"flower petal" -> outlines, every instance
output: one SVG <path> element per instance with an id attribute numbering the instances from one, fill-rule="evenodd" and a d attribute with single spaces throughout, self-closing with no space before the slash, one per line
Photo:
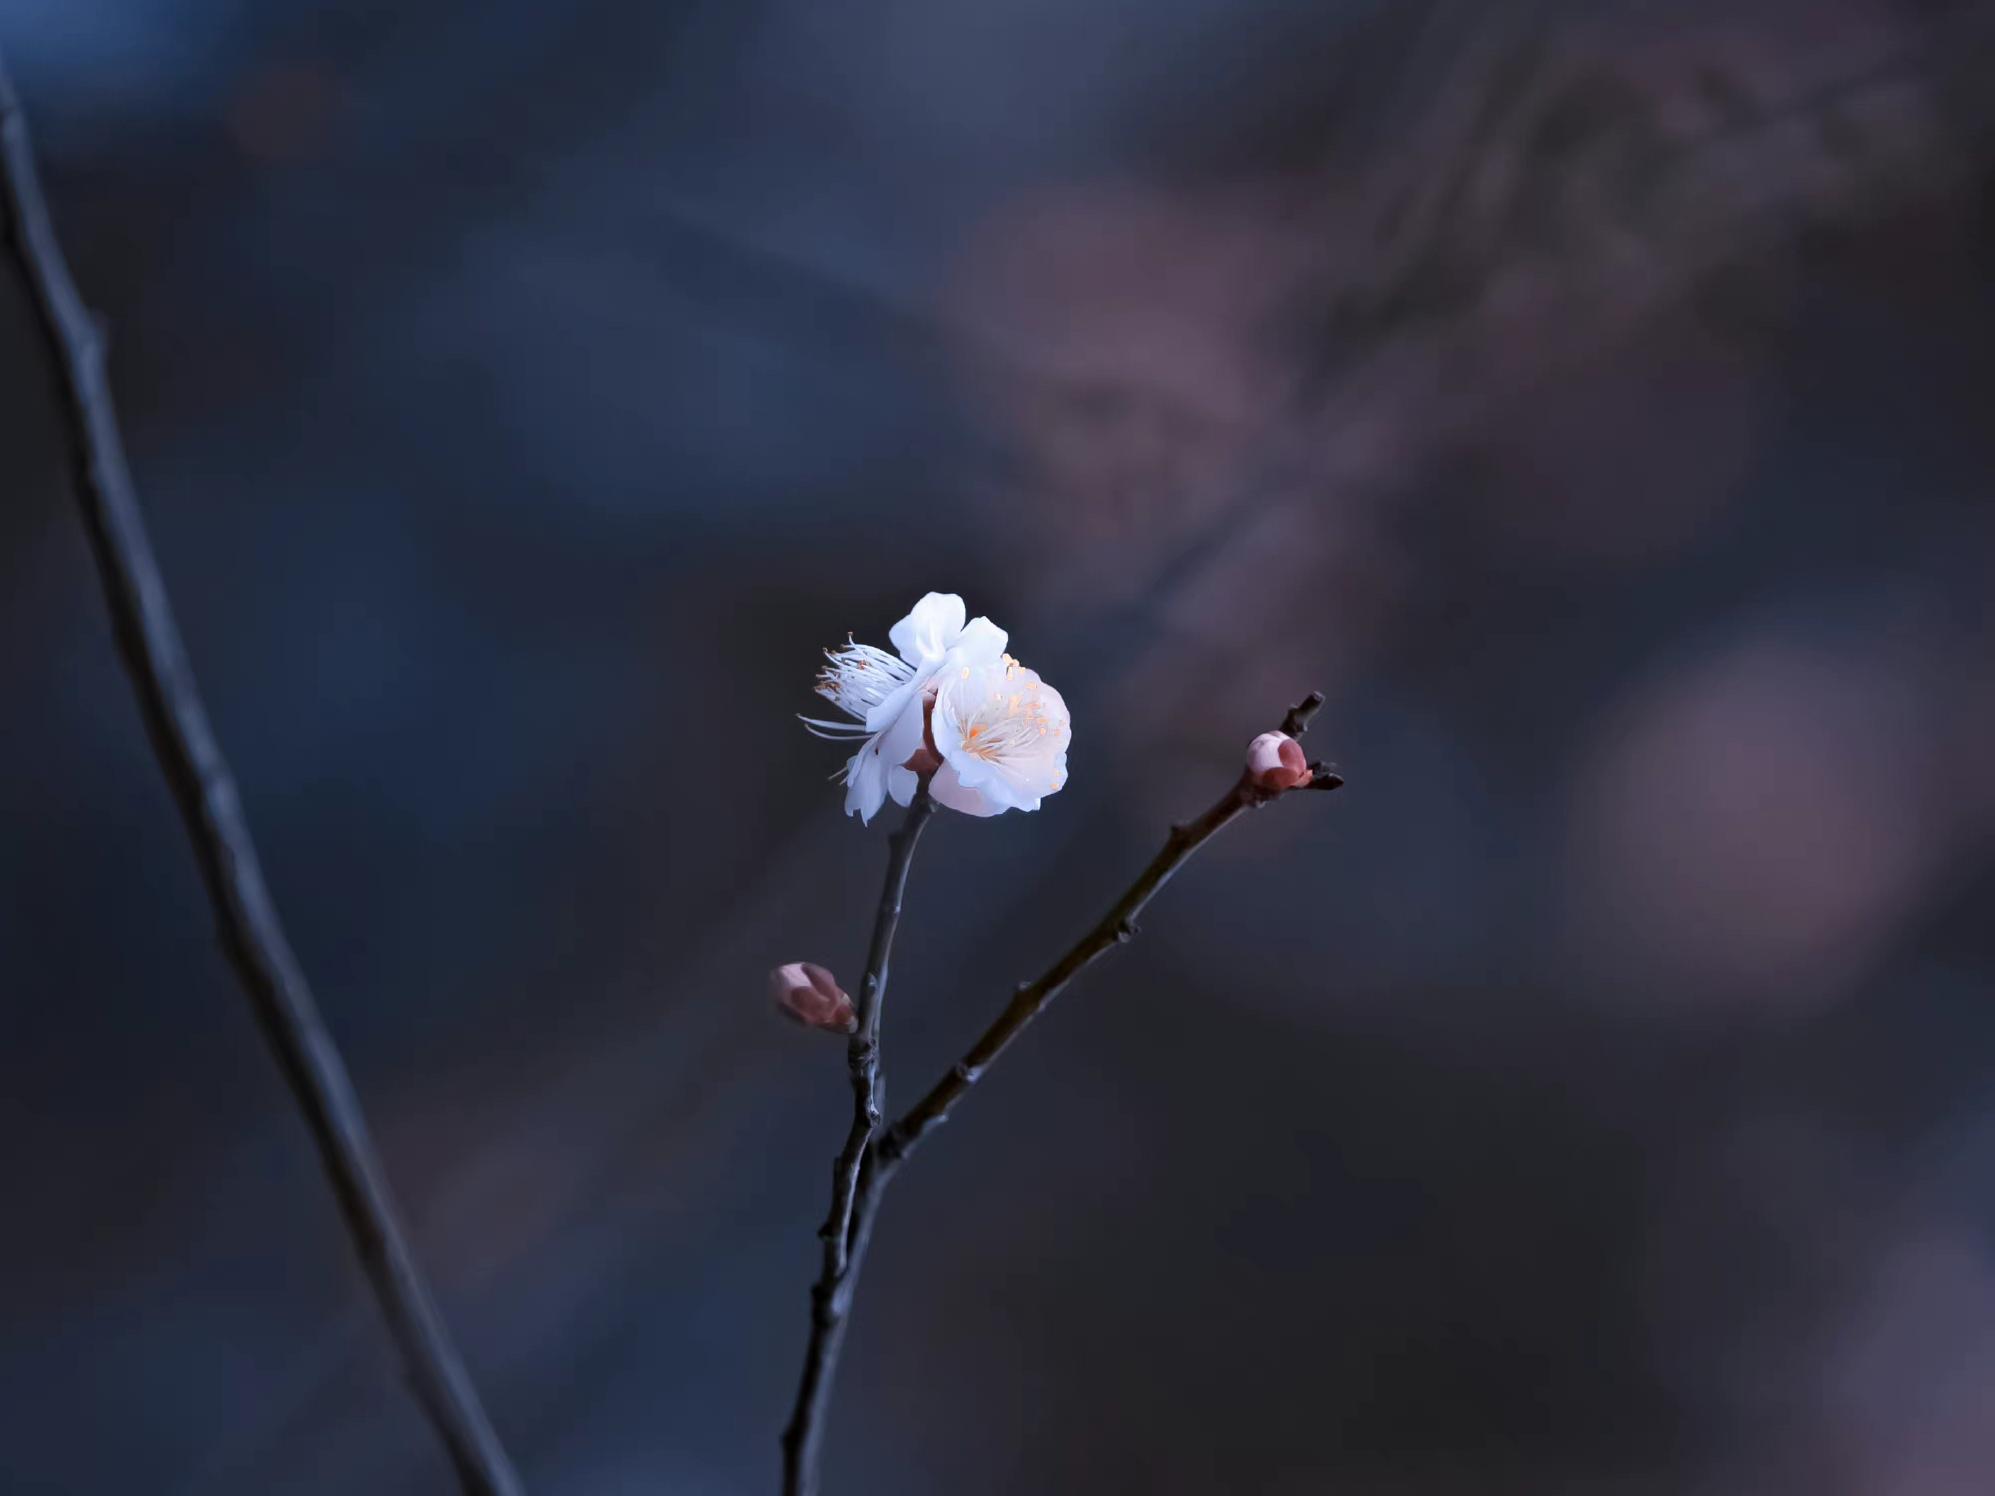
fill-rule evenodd
<path id="1" fill-rule="evenodd" d="M 938 660 L 945 654 L 964 630 L 966 607 L 960 595 L 931 593 L 925 595 L 904 618 L 890 630 L 890 641 L 908 663 L 918 665 Z"/>
<path id="2" fill-rule="evenodd" d="M 929 730 L 937 750 L 944 760 L 953 762 L 960 756 L 962 747 L 962 725 L 954 708 L 951 693 L 947 688 L 949 683 L 946 679 L 937 693 L 935 707 L 929 719 Z M 970 667 L 961 667 L 966 675 Z"/>
<path id="3" fill-rule="evenodd" d="M 911 702 L 901 716 L 880 735 L 877 744 L 881 760 L 885 766 L 884 785 L 898 804 L 907 805 L 912 801 L 916 776 L 904 766 L 923 744 L 924 702 L 916 700 Z"/>
<path id="4" fill-rule="evenodd" d="M 885 796 L 885 766 L 876 742 L 868 742 L 850 761 L 847 772 L 846 814 L 859 814 L 863 823 L 869 823 L 882 806 Z"/>
<path id="5" fill-rule="evenodd" d="M 939 662 L 931 662 L 915 669 L 909 679 L 895 689 L 866 713 L 866 726 L 869 731 L 878 733 L 898 721 L 907 710 L 911 701 L 917 701 L 925 692 Z"/>
<path id="6" fill-rule="evenodd" d="M 953 645 L 951 662 L 973 666 L 995 660 L 1002 656 L 1008 643 L 1008 633 L 985 616 L 978 616 L 963 627 Z"/>
<path id="7" fill-rule="evenodd" d="M 964 785 L 951 765 L 946 764 L 936 772 L 931 781 L 931 792 L 936 801 L 947 808 L 978 817 L 988 817 L 1001 813 L 1007 807 L 993 801 L 976 788 Z"/>

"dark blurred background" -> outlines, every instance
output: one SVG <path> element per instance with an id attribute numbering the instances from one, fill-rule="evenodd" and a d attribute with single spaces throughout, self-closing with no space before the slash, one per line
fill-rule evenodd
<path id="1" fill-rule="evenodd" d="M 828 1162 L 848 1115 L 839 1045 L 772 1016 L 763 973 L 802 958 L 857 976 L 885 838 L 839 817 L 835 751 L 797 728 L 821 644 L 883 634 L 923 590 L 959 590 L 1065 693 L 1078 725 L 1070 786 L 1036 815 L 936 826 L 917 869 L 889 1021 L 889 1080 L 906 1100 L 1233 775 L 1245 742 L 1312 686 L 1330 695 L 1312 742 L 1351 782 L 1241 824 L 1168 891 L 1141 940 L 1089 976 L 974 1097 L 888 1200 L 839 1390 L 827 1472 L 833 1492 L 1963 1496 L 1995 1481 L 1995 621 L 1995 5 L 1902 0 L 1479 4 L 1479 0 L 865 0 L 692 5 L 606 0 L 0 0 L 0 27 L 79 282 L 106 319 L 133 463 L 194 657 L 292 932 L 354 1071 L 452 1323 L 535 1492 L 769 1492 L 800 1355 Z M 12 274 L 0 298 L 0 1486 L 10 1492 L 437 1493 L 450 1478 L 398 1375 L 308 1144 L 234 984 L 113 649 L 69 489 L 49 367 Z"/>

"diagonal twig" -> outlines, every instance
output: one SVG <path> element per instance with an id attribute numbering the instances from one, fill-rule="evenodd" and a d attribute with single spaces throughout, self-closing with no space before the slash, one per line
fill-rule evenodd
<path id="1" fill-rule="evenodd" d="M 1137 934 L 1136 920 L 1159 891 L 1200 846 L 1245 811 L 1275 798 L 1244 775 L 1218 801 L 1194 820 L 1174 825 L 1163 847 L 1107 914 L 1040 978 L 1020 986 L 998 1018 L 955 1065 L 885 1133 L 876 1147 L 872 1175 L 875 1193 L 930 1131 L 947 1120 L 952 1109 L 1019 1034 L 1090 964 Z M 1323 702 L 1321 693 L 1313 693 L 1287 712 L 1280 731 L 1299 738 Z M 1343 779 L 1316 765 L 1310 787 L 1328 789 L 1340 787 Z"/>
<path id="2" fill-rule="evenodd" d="M 935 806 L 924 777 L 903 821 L 891 836 L 888 867 L 856 1010 L 856 1025 L 847 1047 L 855 1115 L 843 1147 L 833 1164 L 832 1206 L 819 1233 L 823 1243 L 822 1274 L 812 1290 L 812 1328 L 795 1408 L 782 1440 L 787 1496 L 809 1496 L 814 1491 L 823 1424 L 822 1412 L 842 1345 L 854 1281 L 852 1248 L 855 1205 L 864 1161 L 883 1118 L 885 1091 L 879 1056 L 879 1033 L 892 948 L 915 846 Z"/>
<path id="3" fill-rule="evenodd" d="M 1138 933 L 1136 921 L 1157 893 L 1202 845 L 1240 815 L 1278 797 L 1244 773 L 1215 804 L 1195 819 L 1173 827 L 1163 847 L 1101 920 L 1040 977 L 1019 987 L 999 1016 L 962 1058 L 906 1113 L 865 1148 L 848 1214 L 838 1292 L 836 1335 L 841 1338 L 883 1190 L 919 1142 L 943 1121 L 1009 1045 L 1088 966 Z M 821 1356 L 820 1338 L 814 1329 L 799 1401 L 783 1442 L 786 1456 L 785 1496 L 811 1496 L 816 1490 L 816 1457 L 822 1441 L 836 1355 Z M 1287 712 L 1280 730 L 1299 738 L 1325 699 L 1314 691 Z M 1313 764 L 1309 788 L 1334 791 L 1344 781 L 1324 764 Z"/>
<path id="4" fill-rule="evenodd" d="M 77 494 L 118 643 L 151 739 L 192 843 L 216 914 L 220 938 L 316 1144 L 356 1251 L 398 1347 L 414 1393 L 442 1441 L 466 1496 L 517 1496 L 522 1487 L 482 1407 L 414 1259 L 356 1095 L 280 922 L 241 808 L 238 790 L 208 721 L 146 531 L 122 447 L 97 326 L 73 284 L 42 194 L 19 101 L 0 62 L 0 194 L 8 246 L 32 293 L 36 314 L 60 377 L 72 440 Z"/>

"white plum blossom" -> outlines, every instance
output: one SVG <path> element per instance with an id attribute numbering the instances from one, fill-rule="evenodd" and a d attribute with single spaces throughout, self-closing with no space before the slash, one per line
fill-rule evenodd
<path id="1" fill-rule="evenodd" d="M 944 669 L 973 668 L 1002 657 L 1008 636 L 985 616 L 966 621 L 966 608 L 959 595 L 928 593 L 889 633 L 897 654 L 848 640 L 847 646 L 829 651 L 815 689 L 854 720 L 801 719 L 816 735 L 836 739 L 865 739 L 841 774 L 847 787 L 845 810 L 869 822 L 885 801 L 890 771 L 902 768 L 924 745 L 927 706 L 935 676 Z M 904 795 L 897 781 L 895 799 L 905 805 L 913 796 L 914 774 L 907 773 Z"/>
<path id="2" fill-rule="evenodd" d="M 896 654 L 853 641 L 828 653 L 816 689 L 853 720 L 801 719 L 819 737 L 864 741 L 840 774 L 847 787 L 845 810 L 869 822 L 889 794 L 903 806 L 912 801 L 922 774 L 932 772 L 931 790 L 938 804 L 983 817 L 1011 809 L 1031 810 L 1064 783 L 1071 722 L 1061 695 L 1005 652 L 1007 635 L 984 617 L 969 620 L 959 595 L 929 593 L 889 632 Z"/>
<path id="3" fill-rule="evenodd" d="M 942 760 L 930 788 L 938 803 L 973 815 L 990 816 L 1009 809 L 1038 810 L 1043 796 L 1059 791 L 1065 782 L 1072 721 L 1061 694 L 1008 654 L 998 660 L 947 672 L 939 681 L 932 716 L 932 744 Z"/>

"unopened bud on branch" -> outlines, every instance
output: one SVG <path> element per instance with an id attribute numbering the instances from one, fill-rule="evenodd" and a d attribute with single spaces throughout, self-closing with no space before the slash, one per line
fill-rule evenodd
<path id="1" fill-rule="evenodd" d="M 830 971 L 816 963 L 800 962 L 778 966 L 770 974 L 770 992 L 781 1011 L 799 1023 L 833 1032 L 850 1033 L 856 1025 L 855 1011 L 849 996 L 841 989 Z"/>
<path id="2" fill-rule="evenodd" d="M 1254 786 L 1267 793 L 1276 794 L 1307 784 L 1312 775 L 1301 745 L 1286 733 L 1274 731 L 1261 734 L 1249 744 L 1246 761 L 1247 774 Z"/>

